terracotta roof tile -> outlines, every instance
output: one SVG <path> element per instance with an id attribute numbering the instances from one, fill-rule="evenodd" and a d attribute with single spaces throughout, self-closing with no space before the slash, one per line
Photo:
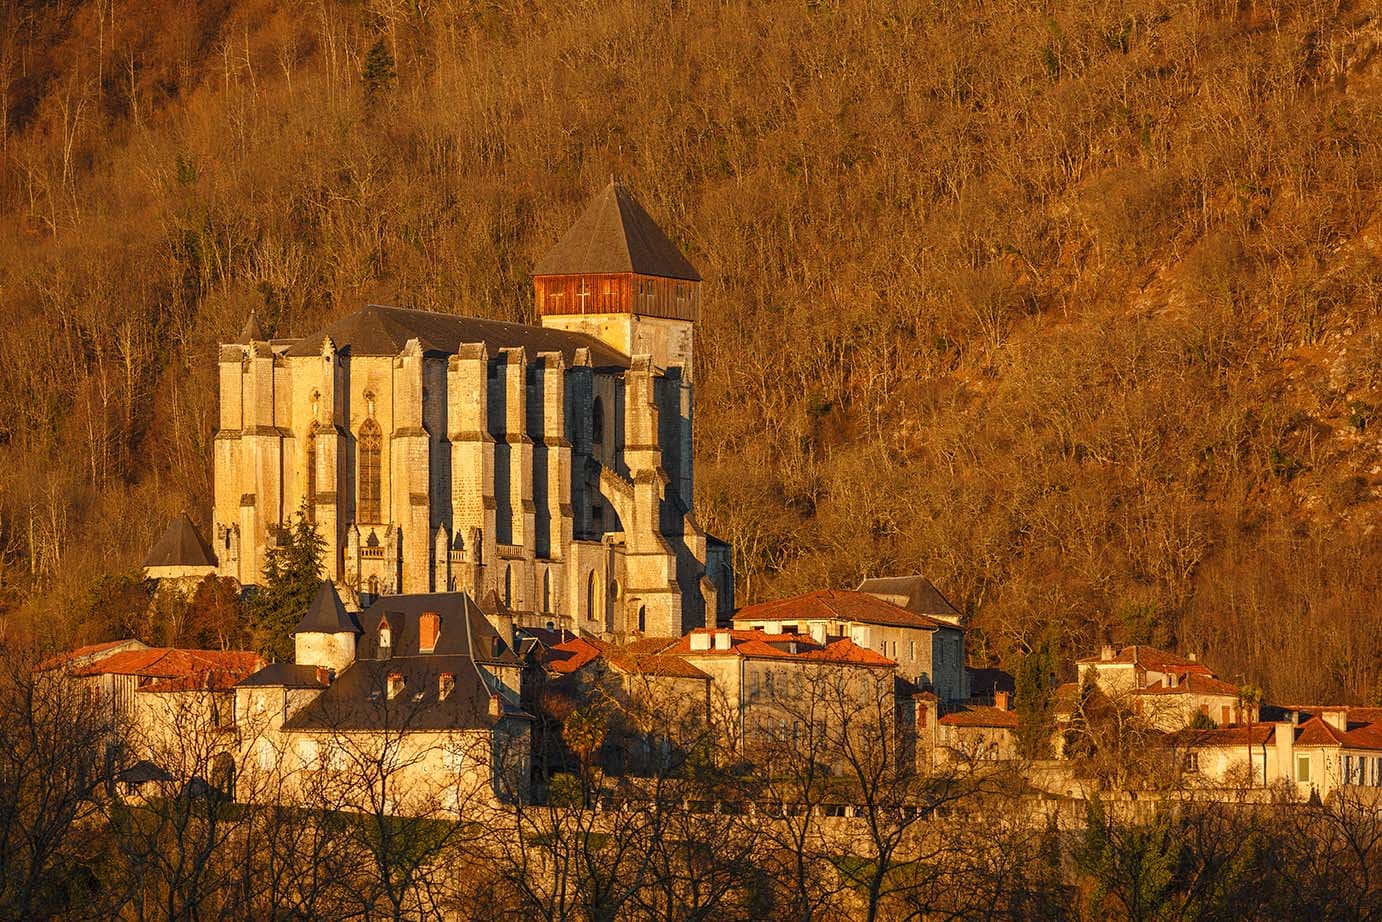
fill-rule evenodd
<path id="1" fill-rule="evenodd" d="M 1159 682 L 1137 691 L 1137 694 L 1153 695 L 1197 694 L 1202 695 L 1236 696 L 1242 691 L 1239 687 L 1210 676 L 1194 672 L 1182 674 L 1178 685 L 1172 686 Z"/>
<path id="2" fill-rule="evenodd" d="M 1374 722 L 1352 730 L 1342 735 L 1343 745 L 1349 748 L 1356 749 L 1382 750 L 1382 722 Z"/>
<path id="3" fill-rule="evenodd" d="M 755 630 L 698 629 L 681 638 L 667 653 L 681 656 L 697 656 L 712 655 L 848 664 L 871 666 L 896 666 L 895 662 L 846 638 L 823 645 L 804 634 L 769 634 Z M 689 638 L 698 633 L 729 633 L 733 639 L 730 650 L 712 648 L 707 650 L 691 650 Z"/>
<path id="4" fill-rule="evenodd" d="M 1213 748 L 1246 745 L 1263 745 L 1271 742 L 1274 737 L 1274 724 L 1256 724 L 1252 725 L 1227 727 L 1212 729 L 1184 729 L 1167 735 L 1167 740 L 1175 743 L 1194 747 Z"/>
<path id="5" fill-rule="evenodd" d="M 1018 720 L 1016 712 L 987 706 L 972 706 L 946 714 L 938 720 L 941 725 L 958 727 L 1016 729 Z"/>
<path id="6" fill-rule="evenodd" d="M 957 625 L 908 610 L 866 592 L 825 589 L 783 599 L 740 608 L 734 615 L 734 622 L 769 621 L 785 622 L 823 620 L 848 621 L 868 624 L 928 629 L 941 628 L 963 630 Z"/>
<path id="7" fill-rule="evenodd" d="M 112 650 L 123 645 L 134 644 L 143 650 L 144 646 L 139 640 L 130 639 L 117 640 L 87 645 L 55 655 L 41 662 L 35 667 L 37 671 L 47 671 L 77 660 L 95 656 L 108 650 Z"/>
<path id="8" fill-rule="evenodd" d="M 265 665 L 263 658 L 251 651 L 218 651 L 169 648 L 150 648 L 119 653 L 73 669 L 71 674 L 80 677 L 103 675 L 132 675 L 151 681 L 140 687 L 141 691 L 173 691 L 203 688 L 225 689 L 256 672 Z"/>
<path id="9" fill-rule="evenodd" d="M 1205 675 L 1212 675 L 1212 671 L 1198 661 L 1146 645 L 1135 645 L 1122 648 L 1112 659 L 1106 660 L 1097 655 L 1082 658 L 1077 661 L 1080 665 L 1138 665 L 1151 670 L 1163 672 L 1193 672 Z"/>
<path id="10" fill-rule="evenodd" d="M 1301 724 L 1297 730 L 1295 746 L 1337 746 L 1343 743 L 1344 734 L 1316 716 Z"/>

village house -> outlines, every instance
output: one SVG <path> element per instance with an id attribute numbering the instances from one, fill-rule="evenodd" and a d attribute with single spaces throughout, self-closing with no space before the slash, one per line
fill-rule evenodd
<path id="1" fill-rule="evenodd" d="M 711 677 L 711 719 L 731 744 L 749 751 L 779 744 L 801 742 L 816 724 L 838 723 L 851 709 L 880 708 L 891 722 L 895 663 L 881 654 L 860 646 L 846 636 L 819 640 L 807 634 L 744 629 L 695 629 L 665 649 L 665 653 L 679 658 Z"/>
<path id="2" fill-rule="evenodd" d="M 896 664 L 897 675 L 923 689 L 931 689 L 944 703 L 968 698 L 964 629 L 947 616 L 939 617 L 910 610 L 869 591 L 820 590 L 789 598 L 743 607 L 733 615 L 734 629 L 786 635 L 801 634 L 809 636 L 817 644 L 826 645 L 843 638 Z M 941 598 L 934 591 L 930 598 Z"/>
<path id="3" fill-rule="evenodd" d="M 479 600 L 492 590 L 528 625 L 552 624 L 609 637 L 677 635 L 728 614 L 733 606 L 730 548 L 701 530 L 693 513 L 694 327 L 700 313 L 700 276 L 624 186 L 611 182 L 533 269 L 538 326 L 371 305 L 303 336 L 269 339 L 252 316 L 238 342 L 222 345 L 219 358 L 219 424 L 215 439 L 213 544 L 219 572 L 250 586 L 260 581 L 267 549 L 300 508 L 325 542 L 325 576 L 366 604 L 384 595 L 462 591 Z"/>
<path id="4" fill-rule="evenodd" d="M 224 771 L 233 748 L 234 684 L 265 666 L 263 658 L 252 652 L 149 647 L 134 638 L 81 647 L 40 664 L 39 677 L 62 682 L 66 691 L 94 704 L 109 733 L 108 767 L 115 772 L 141 761 L 150 762 L 160 773 L 185 780 Z"/>
<path id="5" fill-rule="evenodd" d="M 1167 731 L 1177 730 L 1198 722 L 1224 727 L 1258 720 L 1257 705 L 1239 686 L 1221 680 L 1193 655 L 1184 657 L 1148 646 L 1136 645 L 1117 650 L 1106 645 L 1099 655 L 1077 660 L 1078 683 L 1091 682 L 1109 699 L 1132 709 L 1155 728 Z"/>
<path id="6" fill-rule="evenodd" d="M 376 812 L 454 812 L 470 801 L 491 802 L 525 795 L 529 774 L 531 717 L 519 705 L 522 663 L 478 606 L 464 593 L 434 593 L 383 597 L 358 615 L 346 610 L 332 582 L 325 581 L 295 630 L 295 664 L 270 666 L 236 685 L 235 713 L 245 771 L 241 776 L 242 796 L 267 784 L 280 785 L 286 796 L 302 801 L 325 798 L 328 806 Z"/>
<path id="7" fill-rule="evenodd" d="M 961 704 L 940 712 L 935 697 L 914 699 L 916 712 L 915 720 L 918 764 L 922 768 L 950 761 L 1002 761 L 1016 759 L 1019 753 L 1016 732 L 1018 723 L 1009 692 L 998 691 L 993 705 Z"/>

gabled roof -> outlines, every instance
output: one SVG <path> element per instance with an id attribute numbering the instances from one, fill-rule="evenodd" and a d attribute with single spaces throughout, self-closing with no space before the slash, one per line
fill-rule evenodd
<path id="1" fill-rule="evenodd" d="M 708 680 L 710 676 L 678 656 L 656 652 L 655 648 L 659 643 L 663 648 L 675 641 L 661 638 L 654 644 L 638 643 L 623 645 L 612 644 L 589 638 L 573 637 L 547 651 L 548 668 L 557 674 L 568 675 L 576 672 L 601 658 L 616 670 L 626 673 L 675 678 Z"/>
<path id="2" fill-rule="evenodd" d="M 411 339 L 417 339 L 423 351 L 451 355 L 466 343 L 484 343 L 493 348 L 524 348 L 532 361 L 542 352 L 561 352 L 567 364 L 573 364 L 576 349 L 588 349 L 591 363 L 596 368 L 628 368 L 629 358 L 601 341 L 585 334 L 528 325 L 378 305 L 369 305 L 293 343 L 284 353 L 288 356 L 315 356 L 321 353 L 324 340 L 329 337 L 339 350 L 354 355 L 394 356 L 400 353 Z"/>
<path id="3" fill-rule="evenodd" d="M 331 580 L 323 580 L 312 602 L 293 632 L 294 634 L 313 633 L 350 633 L 361 634 L 362 630 L 353 616 L 347 612 Z"/>
<path id="4" fill-rule="evenodd" d="M 939 723 L 946 726 L 977 728 L 1016 729 L 1018 724 L 1018 717 L 1015 711 L 986 706 L 969 706 L 947 714 L 940 718 Z"/>
<path id="5" fill-rule="evenodd" d="M 763 621 L 783 622 L 825 620 L 846 621 L 876 625 L 932 629 L 963 630 L 957 625 L 913 612 L 866 592 L 826 589 L 784 599 L 744 607 L 734 613 L 734 622 Z"/>
<path id="6" fill-rule="evenodd" d="M 1314 717 L 1298 726 L 1295 742 L 1295 746 L 1325 746 L 1332 747 L 1342 745 L 1344 741 L 1344 734 L 1320 718 Z"/>
<path id="7" fill-rule="evenodd" d="M 172 520 L 148 554 L 144 563 L 144 567 L 216 567 L 216 559 L 209 546 L 202 540 L 190 518 L 183 511 Z"/>
<path id="8" fill-rule="evenodd" d="M 623 185 L 613 180 L 591 202 L 562 238 L 539 260 L 532 273 L 536 276 L 631 273 L 700 282 L 701 276 Z"/>
<path id="9" fill-rule="evenodd" d="M 144 650 L 148 647 L 136 638 L 123 639 L 87 645 L 55 655 L 41 662 L 35 667 L 37 671 L 48 671 L 64 665 L 83 665 L 93 660 L 129 650 Z"/>
<path id="10" fill-rule="evenodd" d="M 958 619 L 962 615 L 928 579 L 918 574 L 906 576 L 872 578 L 863 580 L 857 590 L 881 597 L 914 613 Z"/>
<path id="11" fill-rule="evenodd" d="M 1146 645 L 1133 645 L 1121 649 L 1110 659 L 1103 659 L 1101 655 L 1094 655 L 1077 660 L 1078 665 L 1132 665 L 1161 672 L 1192 672 L 1207 676 L 1212 675 L 1212 671 L 1196 660 Z"/>
<path id="12" fill-rule="evenodd" d="M 423 655 L 384 660 L 355 661 L 323 692 L 284 723 L 285 730 L 363 730 L 432 731 L 492 728 L 497 721 L 490 714 L 491 689 L 484 683 L 469 655 Z M 393 699 L 388 698 L 388 677 L 394 673 L 402 678 L 402 691 Z M 500 699 L 503 716 L 529 720 L 529 715 Z M 439 678 L 444 673 L 450 673 L 455 685 L 443 700 Z"/>

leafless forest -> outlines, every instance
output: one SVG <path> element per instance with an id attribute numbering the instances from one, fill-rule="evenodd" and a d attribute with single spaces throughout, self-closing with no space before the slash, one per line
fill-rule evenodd
<path id="1" fill-rule="evenodd" d="M 213 353 L 255 310 L 271 334 L 299 334 L 366 301 L 531 321 L 530 267 L 612 172 L 624 178 L 707 277 L 698 349 L 699 516 L 735 546 L 741 602 L 898 571 L 925 571 L 970 616 L 977 660 L 1004 663 L 1042 641 L 1083 652 L 1104 639 L 1180 644 L 1280 700 L 1378 700 L 1382 540 L 1376 532 L 1382 424 L 1382 14 L 1375 3 L 1319 0 L 1085 0 L 1081 2 L 584 2 L 153 2 L 9 0 L 0 18 L 0 596 L 6 632 L 72 642 L 101 631 L 102 577 L 133 569 L 169 515 L 184 506 L 206 524 L 214 416 Z"/>

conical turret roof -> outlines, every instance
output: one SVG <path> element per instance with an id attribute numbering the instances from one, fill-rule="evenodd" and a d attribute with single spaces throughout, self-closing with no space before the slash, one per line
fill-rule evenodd
<path id="1" fill-rule="evenodd" d="M 187 514 L 183 511 L 172 520 L 150 551 L 144 563 L 144 567 L 216 567 L 216 559 L 209 546 L 203 541 Z"/>
<path id="2" fill-rule="evenodd" d="M 317 593 L 302 619 L 294 630 L 294 634 L 309 633 L 363 633 L 353 616 L 347 612 L 331 580 L 323 580 Z"/>
<path id="3" fill-rule="evenodd" d="M 636 273 L 645 275 L 694 281 L 701 281 L 701 276 L 623 185 L 613 180 L 591 203 L 558 243 L 539 261 L 533 271 L 534 276 Z"/>

